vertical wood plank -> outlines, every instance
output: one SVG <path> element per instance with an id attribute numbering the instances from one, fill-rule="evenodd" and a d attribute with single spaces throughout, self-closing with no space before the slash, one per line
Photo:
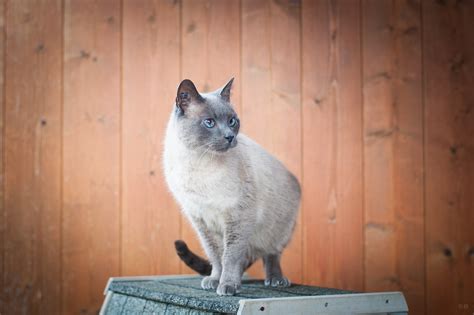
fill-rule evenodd
<path id="1" fill-rule="evenodd" d="M 306 283 L 348 289 L 361 290 L 363 286 L 363 256 L 362 143 L 362 121 L 360 31 L 360 1 L 304 1 L 303 6 L 303 50 L 302 54 L 303 74 L 303 220 L 303 239 L 304 279 Z"/>
<path id="2" fill-rule="evenodd" d="M 61 1 L 51 1 L 35 2 L 34 1 L 9 1 L 7 13 L 6 63 L 5 110 L 5 209 L 4 220 L 5 228 L 4 269 L 5 285 L 3 293 L 5 313 L 46 314 L 60 313 L 60 220 L 61 94 L 61 66 L 62 28 Z"/>
<path id="3" fill-rule="evenodd" d="M 0 217 L 2 218 L 0 221 L 0 294 L 0 313 L 4 315 L 5 311 L 4 276 L 5 231 L 6 226 L 4 220 L 5 216 L 4 201 L 4 177 L 5 175 L 4 170 L 4 117 L 5 101 L 4 86 L 5 82 L 4 78 L 5 72 L 5 16 L 6 0 L 0 0 Z"/>
<path id="4" fill-rule="evenodd" d="M 122 147 L 123 165 L 123 195 L 122 236 L 123 242 L 121 256 L 124 275 L 179 274 L 179 259 L 174 250 L 174 240 L 180 239 L 180 214 L 175 202 L 168 192 L 162 172 L 162 152 L 164 132 L 174 103 L 176 88 L 180 78 L 179 63 L 180 42 L 179 23 L 179 2 L 160 0 L 151 1 L 147 0 L 133 1 L 129 0 L 124 2 L 123 49 L 123 142 Z"/>
<path id="5" fill-rule="evenodd" d="M 181 62 L 182 66 L 181 79 L 190 78 L 196 85 L 199 91 L 206 92 L 215 90 L 223 86 L 232 77 L 236 78 L 233 87 L 231 99 L 238 113 L 240 108 L 240 13 L 238 0 L 225 1 L 213 0 L 188 0 L 182 2 L 182 43 Z M 182 217 L 182 238 L 188 243 L 191 248 L 202 255 L 203 253 L 195 232 L 184 217 Z M 184 273 L 194 272 L 183 265 Z"/>
<path id="6" fill-rule="evenodd" d="M 65 4 L 64 109 L 64 142 L 63 153 L 64 163 L 63 224 L 62 228 L 63 238 L 62 274 L 63 278 L 63 313 L 96 313 L 102 302 L 104 285 L 109 277 L 119 275 L 119 212 L 120 103 L 120 34 L 121 14 L 120 2 L 111 0 L 102 1 L 88 0 L 67 0 Z"/>
<path id="7" fill-rule="evenodd" d="M 423 195 L 423 125 L 421 51 L 421 7 L 419 1 L 389 1 L 367 0 L 363 2 L 363 78 L 364 124 L 365 250 L 365 289 L 369 291 L 403 291 L 412 314 L 424 314 L 424 218 Z"/>
<path id="8" fill-rule="evenodd" d="M 474 178 L 474 13 L 474 3 L 470 1 L 425 1 L 423 6 L 424 90 L 425 110 L 426 216 L 426 254 L 427 294 L 426 305 L 428 314 L 471 314 L 474 310 L 474 230 L 472 226 L 474 219 L 474 196 L 473 192 Z"/>
<path id="9" fill-rule="evenodd" d="M 300 1 L 250 1 L 244 0 L 242 6 L 242 130 L 277 157 L 301 180 L 301 115 L 300 92 Z M 284 251 L 282 264 L 285 273 L 294 283 L 302 280 L 301 224 L 297 223 L 290 246 Z M 252 274 L 262 276 L 261 262 L 252 269 Z"/>

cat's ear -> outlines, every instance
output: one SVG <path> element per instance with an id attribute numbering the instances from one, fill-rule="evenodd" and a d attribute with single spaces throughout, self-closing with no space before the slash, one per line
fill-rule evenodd
<path id="1" fill-rule="evenodd" d="M 188 79 L 184 79 L 180 84 L 177 90 L 176 105 L 178 108 L 184 112 L 189 105 L 193 102 L 201 102 L 203 99 L 197 90 L 193 82 Z"/>
<path id="2" fill-rule="evenodd" d="M 228 102 L 230 102 L 230 98 L 231 90 L 234 79 L 235 78 L 231 78 L 229 82 L 222 88 L 220 90 L 220 94 L 221 98 Z"/>

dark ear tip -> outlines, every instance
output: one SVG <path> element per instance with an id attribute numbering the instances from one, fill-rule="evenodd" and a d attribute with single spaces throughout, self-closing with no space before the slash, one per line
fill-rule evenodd
<path id="1" fill-rule="evenodd" d="M 220 91 L 220 95 L 224 100 L 228 102 L 230 101 L 230 97 L 233 81 L 234 81 L 234 77 L 232 77 L 228 82 Z"/>
<path id="2" fill-rule="evenodd" d="M 189 83 L 193 84 L 193 82 L 189 79 L 185 79 L 180 83 Z"/>
<path id="3" fill-rule="evenodd" d="M 194 83 L 189 79 L 185 79 L 180 82 L 182 83 L 180 83 L 178 88 L 180 88 L 184 86 L 194 86 Z"/>

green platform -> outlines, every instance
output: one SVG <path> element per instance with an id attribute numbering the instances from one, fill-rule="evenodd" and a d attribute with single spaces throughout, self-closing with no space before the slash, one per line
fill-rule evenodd
<path id="1" fill-rule="evenodd" d="M 111 278 L 106 288 L 106 297 L 100 314 L 220 314 L 224 313 L 231 314 L 407 314 L 408 310 L 403 295 L 399 292 L 376 293 L 364 294 L 334 289 L 299 285 L 293 285 L 288 288 L 277 288 L 265 287 L 262 280 L 256 280 L 248 279 L 243 281 L 241 291 L 238 295 L 226 297 L 219 296 L 213 291 L 207 291 L 200 288 L 201 276 L 163 276 L 161 277 L 133 277 Z"/>

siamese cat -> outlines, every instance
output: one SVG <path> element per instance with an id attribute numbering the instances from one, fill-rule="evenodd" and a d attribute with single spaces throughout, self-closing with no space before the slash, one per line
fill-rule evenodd
<path id="1" fill-rule="evenodd" d="M 202 288 L 215 290 L 220 295 L 234 295 L 240 291 L 242 274 L 257 259 L 262 258 L 266 274 L 265 285 L 276 287 L 285 287 L 290 285 L 290 281 L 283 275 L 280 262 L 282 252 L 290 240 L 295 226 L 301 195 L 300 186 L 295 176 L 278 160 L 250 138 L 239 132 L 240 121 L 231 103 L 230 96 L 233 78 L 222 89 L 209 93 L 199 93 L 191 80 L 183 80 L 178 87 L 176 100 L 166 131 L 164 150 L 164 173 L 169 188 L 198 235 L 209 261 L 192 253 L 183 241 L 176 241 L 175 245 L 179 256 L 192 269 L 205 276 L 201 283 Z"/>

